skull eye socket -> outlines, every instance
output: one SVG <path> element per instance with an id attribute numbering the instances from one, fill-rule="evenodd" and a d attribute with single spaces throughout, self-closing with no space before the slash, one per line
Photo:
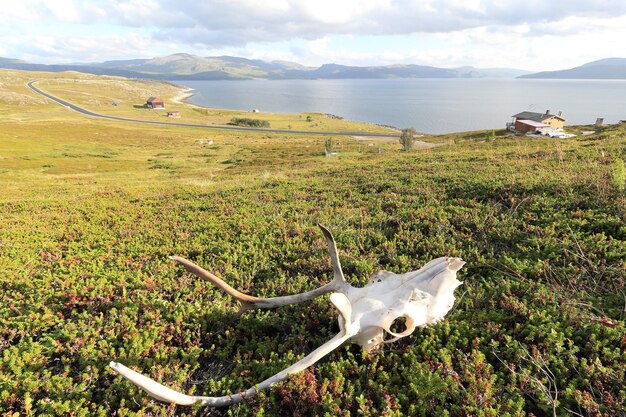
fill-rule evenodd
<path id="1" fill-rule="evenodd" d="M 388 335 L 393 337 L 392 341 L 393 340 L 410 335 L 415 329 L 415 322 L 413 318 L 408 314 L 403 314 L 396 316 L 391 320 L 392 316 L 387 318 L 390 322 L 389 321 L 383 326 L 384 330 L 388 333 Z"/>
<path id="2" fill-rule="evenodd" d="M 396 334 L 401 334 L 405 332 L 408 328 L 407 321 L 407 317 L 403 315 L 398 317 L 393 321 L 389 327 L 389 331 Z"/>

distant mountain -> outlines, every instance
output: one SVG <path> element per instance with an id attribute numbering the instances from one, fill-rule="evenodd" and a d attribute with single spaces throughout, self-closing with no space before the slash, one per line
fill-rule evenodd
<path id="1" fill-rule="evenodd" d="M 13 65 L 26 64 L 26 61 L 24 61 L 16 59 L 4 58 L 0 57 L 0 66 L 4 67 L 4 65 Z"/>
<path id="2" fill-rule="evenodd" d="M 146 78 L 143 74 L 122 69 L 104 68 L 100 68 L 96 66 L 81 65 L 75 64 L 69 65 L 57 65 L 35 64 L 29 63 L 24 61 L 5 58 L 0 57 L 0 68 L 30 71 L 63 72 L 61 71 L 74 71 L 88 73 L 98 75 L 108 75 L 121 76 L 131 78 Z"/>
<path id="3" fill-rule="evenodd" d="M 507 68 L 492 68 L 480 69 L 468 66 L 466 67 L 455 68 L 455 70 L 460 78 L 514 78 L 531 73 L 530 71 L 517 69 Z"/>
<path id="4" fill-rule="evenodd" d="M 296 63 L 280 61 L 267 62 L 260 60 L 252 60 L 244 58 L 226 56 L 214 57 L 203 57 L 182 53 L 148 59 L 141 59 L 114 61 L 109 61 L 98 64 L 89 64 L 100 68 L 119 69 L 141 73 L 151 78 L 186 79 L 236 79 L 259 78 L 270 78 L 270 74 L 288 70 L 308 70 L 308 68 Z"/>
<path id="5" fill-rule="evenodd" d="M 570 69 L 555 71 L 548 71 L 524 75 L 518 78 L 553 79 L 626 79 L 626 58 L 608 58 L 595 61 Z"/>
<path id="6" fill-rule="evenodd" d="M 455 78 L 454 71 L 440 68 L 426 66 L 412 65 L 401 65 L 370 67 L 363 67 L 347 66 L 335 64 L 325 64 L 316 69 L 300 70 L 291 70 L 270 74 L 270 78 L 277 79 L 362 79 L 395 78 Z"/>
<path id="7" fill-rule="evenodd" d="M 417 65 L 395 65 L 362 67 L 333 64 L 325 64 L 317 68 L 286 61 L 266 61 L 227 56 L 211 57 L 201 57 L 184 53 L 180 53 L 167 56 L 145 59 L 116 60 L 97 63 L 54 65 L 33 64 L 18 60 L 0 58 L 0 68 L 7 68 L 37 71 L 50 71 L 54 72 L 70 70 L 102 75 L 115 75 L 136 78 L 145 78 L 175 80 L 215 80 L 244 79 L 354 79 L 407 78 L 513 78 L 529 72 L 515 69 L 481 69 L 470 67 L 464 67 L 451 69 Z"/>

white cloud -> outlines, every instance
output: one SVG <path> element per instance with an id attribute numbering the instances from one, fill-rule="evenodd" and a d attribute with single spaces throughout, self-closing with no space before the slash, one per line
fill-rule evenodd
<path id="1" fill-rule="evenodd" d="M 44 0 L 43 4 L 55 19 L 56 21 L 63 22 L 77 23 L 82 21 L 83 17 L 79 11 L 76 3 L 72 0 Z"/>
<path id="2" fill-rule="evenodd" d="M 626 48 L 620 40 L 626 38 L 626 2 L 622 0 L 527 0 L 523 2 L 511 0 L 264 0 L 179 0 L 172 2 L 152 0 L 0 0 L 0 40 L 3 55 L 36 61 L 86 61 L 102 55 L 105 59 L 144 56 L 181 52 L 209 54 L 216 51 L 262 58 L 273 57 L 300 61 L 306 64 L 329 62 L 364 65 L 401 62 L 445 66 L 473 64 L 479 66 L 514 66 L 533 69 L 563 68 L 607 56 L 626 56 Z M 357 40 L 362 36 L 390 39 L 387 46 L 373 45 L 354 50 L 333 42 L 339 36 L 351 36 Z"/>
<path id="3" fill-rule="evenodd" d="M 481 26 L 533 24 L 548 26 L 554 22 L 567 21 L 568 17 L 590 18 L 619 16 L 626 13 L 626 2 L 619 0 L 578 0 L 562 1 L 528 0 L 524 2 L 495 0 L 281 0 L 260 1 L 256 0 L 180 0 L 173 2 L 150 0 L 25 0 L 22 4 L 13 1 L 7 4 L 10 15 L 13 8 L 19 11 L 11 14 L 29 18 L 25 10 L 46 10 L 48 15 L 57 21 L 89 24 L 98 21 L 134 27 L 158 27 L 182 39 L 188 36 L 195 42 L 202 41 L 208 45 L 218 44 L 223 39 L 241 44 L 263 41 L 278 41 L 294 38 L 313 39 L 336 34 L 406 34 L 424 32 L 458 31 Z M 215 36 L 216 32 L 225 33 L 225 36 Z"/>
<path id="4" fill-rule="evenodd" d="M 50 56 L 46 63 L 63 63 L 76 62 L 78 56 L 82 62 L 99 62 L 123 57 L 148 58 L 155 56 L 152 41 L 136 33 L 128 33 L 123 36 L 117 35 L 112 35 L 104 37 L 77 37 L 57 38 L 46 36 L 36 36 L 28 38 L 28 42 L 21 48 L 23 54 L 20 58 L 33 62 L 41 63 L 41 56 Z M 16 37 L 11 40 L 17 41 Z"/>
<path id="5" fill-rule="evenodd" d="M 33 23 L 41 20 L 41 16 L 37 8 L 32 8 L 27 1 L 20 2 L 9 0 L 0 0 L 0 9 L 3 13 L 0 13 L 0 23 L 5 24 L 20 22 L 23 24 Z"/>
<path id="6" fill-rule="evenodd" d="M 388 10 L 391 8 L 391 0 L 344 0 L 340 1 L 334 0 L 318 0 L 314 2 L 301 2 L 301 9 L 305 17 L 319 23 L 327 25 L 341 25 L 355 21 L 362 17 L 366 17 L 375 11 Z"/>

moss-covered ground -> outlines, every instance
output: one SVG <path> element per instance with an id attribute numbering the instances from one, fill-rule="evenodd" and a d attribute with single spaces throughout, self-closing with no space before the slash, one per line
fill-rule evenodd
<path id="1" fill-rule="evenodd" d="M 518 138 L 499 132 L 474 132 L 428 138 L 448 145 L 404 152 L 396 141 L 334 138 L 337 156 L 324 157 L 324 137 L 150 126 L 91 119 L 40 98 L 23 86 L 28 79 L 51 77 L 46 88 L 60 97 L 88 103 L 95 98 L 86 92 L 81 100 L 68 86 L 87 77 L 100 83 L 110 79 L 73 74 L 53 75 L 0 71 L 0 294 L 0 415 L 148 416 L 157 415 L 442 416 L 623 416 L 626 405 L 626 199 L 616 168 L 626 157 L 626 128 L 606 125 L 594 134 L 565 140 Z M 326 297 L 277 310 L 249 312 L 236 318 L 237 307 L 224 293 L 186 273 L 166 257 L 180 254 L 221 276 L 239 290 L 263 297 L 307 291 L 329 281 L 332 273 L 324 240 L 316 225 L 323 222 L 334 232 L 347 279 L 359 286 L 380 269 L 406 273 L 439 256 L 458 256 L 465 260 L 455 306 L 444 321 L 367 356 L 355 345 L 344 345 L 315 366 L 247 402 L 221 411 L 159 404 L 106 368 L 113 359 L 187 393 L 222 395 L 245 389 L 281 370 L 337 333 L 336 315 Z M 125 80 L 125 90 L 142 86 Z"/>

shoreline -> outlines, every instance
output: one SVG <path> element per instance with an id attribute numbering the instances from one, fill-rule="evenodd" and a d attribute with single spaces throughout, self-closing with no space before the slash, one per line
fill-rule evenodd
<path id="1" fill-rule="evenodd" d="M 179 86 L 182 91 L 179 92 L 179 94 L 172 98 L 171 97 L 171 101 L 180 104 L 185 104 L 197 107 L 201 107 L 202 106 L 198 106 L 193 103 L 189 102 L 189 98 L 194 96 L 196 94 L 194 89 L 186 88 L 182 88 L 182 86 L 176 85 Z"/>
<path id="2" fill-rule="evenodd" d="M 186 105 L 200 109 L 213 110 L 218 110 L 239 111 L 244 112 L 243 110 L 209 107 L 192 103 L 189 99 L 196 95 L 196 90 L 180 84 L 170 83 L 175 86 L 180 90 L 177 95 L 170 99 L 174 103 Z M 403 130 L 397 127 L 385 124 L 381 124 L 370 122 L 347 119 L 348 121 L 358 123 L 364 123 L 397 132 L 401 132 Z M 284 114 L 294 114 L 317 113 L 325 115 L 326 117 L 340 119 L 345 119 L 344 117 L 336 115 L 330 113 L 318 112 L 287 113 L 282 112 L 269 112 L 267 113 Z M 421 133 L 419 133 L 425 135 L 427 134 Z"/>
<path id="3" fill-rule="evenodd" d="M 26 86 L 36 93 L 49 99 L 62 106 L 86 116 L 123 122 L 140 123 L 155 125 L 178 126 L 220 130 L 252 131 L 280 133 L 316 135 L 339 136 L 352 136 L 361 134 L 363 132 L 352 132 L 316 131 L 275 129 L 252 127 L 218 125 L 211 125 L 192 123 L 183 123 L 169 122 L 154 120 L 137 119 L 111 115 L 102 114 L 87 110 L 70 102 L 54 96 L 39 89 L 33 85 L 39 80 L 34 80 L 27 83 Z M 389 133 L 371 133 L 372 136 L 383 137 L 396 137 Z"/>
<path id="4" fill-rule="evenodd" d="M 463 79 L 457 79 L 452 87 L 446 80 L 403 79 L 394 81 L 392 85 L 380 84 L 381 80 L 330 80 L 317 84 L 301 80 L 285 82 L 262 83 L 231 81 L 188 82 L 189 87 L 196 88 L 197 97 L 189 99 L 214 106 L 250 110 L 253 106 L 263 111 L 269 109 L 288 112 L 304 112 L 312 110 L 344 116 L 350 120 L 403 127 L 414 127 L 417 131 L 431 135 L 460 133 L 470 131 L 504 129 L 512 114 L 521 111 L 544 111 L 551 108 L 554 112 L 562 110 L 568 126 L 593 124 L 598 117 L 603 118 L 605 123 L 616 123 L 625 118 L 620 110 L 623 106 L 620 94 L 623 90 L 603 81 L 559 82 L 541 80 L 541 87 L 535 83 L 510 85 L 505 80 L 495 79 L 481 80 L 480 86 Z"/>

